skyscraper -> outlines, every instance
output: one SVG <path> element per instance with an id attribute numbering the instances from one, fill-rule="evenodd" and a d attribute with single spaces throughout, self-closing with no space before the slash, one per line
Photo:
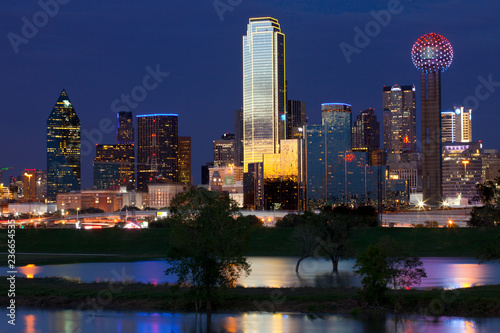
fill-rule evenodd
<path id="1" fill-rule="evenodd" d="M 117 137 L 117 144 L 134 144 L 134 132 L 133 123 L 132 112 L 118 112 L 117 115 L 118 120 Z"/>
<path id="2" fill-rule="evenodd" d="M 351 105 L 339 103 L 322 104 L 322 125 L 307 125 L 305 134 L 306 146 L 305 156 L 306 162 L 307 200 L 309 203 L 314 202 L 322 203 L 331 202 L 344 202 L 345 198 L 345 187 L 346 183 L 345 162 L 346 154 L 349 154 L 351 150 L 351 123 L 352 125 Z"/>
<path id="3" fill-rule="evenodd" d="M 179 183 L 189 186 L 191 186 L 192 182 L 191 169 L 191 137 L 179 137 L 179 160 L 178 164 L 179 172 Z"/>
<path id="4" fill-rule="evenodd" d="M 57 194 L 80 190 L 81 184 L 81 128 L 80 121 L 64 89 L 60 95 L 47 121 L 47 197 L 49 201 L 55 201 Z"/>
<path id="5" fill-rule="evenodd" d="M 222 135 L 221 139 L 215 140 L 213 142 L 214 163 L 214 167 L 219 167 L 226 166 L 231 164 L 235 165 L 235 135 L 227 133 Z"/>
<path id="6" fill-rule="evenodd" d="M 126 144 L 104 145 L 101 144 L 96 146 L 96 157 L 94 161 L 94 185 L 97 189 L 102 190 L 118 189 L 119 186 L 125 186 L 129 189 L 133 189 L 135 182 L 135 167 L 134 144 Z"/>
<path id="7" fill-rule="evenodd" d="M 441 111 L 441 134 L 443 143 L 464 142 L 472 142 L 471 123 L 471 117 L 472 109 L 466 109 L 463 107 L 455 107 L 453 111 Z"/>
<path id="8" fill-rule="evenodd" d="M 243 166 L 243 135 L 244 131 L 243 120 L 243 108 L 235 110 L 234 114 L 235 126 L 234 124 L 235 136 L 235 159 L 235 166 Z"/>
<path id="9" fill-rule="evenodd" d="M 415 42 L 411 53 L 413 62 L 416 68 L 420 71 L 421 81 L 422 136 L 422 155 L 423 177 L 423 200 L 427 205 L 436 206 L 442 203 L 442 183 L 441 136 L 441 72 L 444 72 L 451 64 L 453 57 L 453 50 L 451 45 L 445 37 L 434 33 L 430 33 L 421 37 Z"/>
<path id="10" fill-rule="evenodd" d="M 369 108 L 371 109 L 363 110 L 357 117 L 354 123 L 352 131 L 352 141 L 353 139 L 352 148 L 359 148 L 378 149 L 380 146 L 380 125 L 375 114 L 373 109 Z"/>
<path id="11" fill-rule="evenodd" d="M 263 161 L 263 154 L 272 154 L 279 153 L 279 147 L 280 139 L 285 139 L 286 105 L 285 51 L 285 36 L 281 31 L 278 20 L 268 17 L 250 18 L 247 30 L 247 35 L 243 37 L 243 102 L 244 124 L 244 171 L 248 172 L 248 163 L 258 163 Z"/>
<path id="12" fill-rule="evenodd" d="M 143 192 L 147 192 L 147 184 L 162 181 L 172 181 L 174 184 L 178 182 L 178 114 L 149 114 L 147 115 L 137 115 L 137 189 Z"/>
<path id="13" fill-rule="evenodd" d="M 286 129 L 287 139 L 301 139 L 303 136 L 302 130 L 303 126 L 307 124 L 306 107 L 306 103 L 296 100 L 287 100 L 287 118 L 286 122 L 287 130 Z"/>
<path id="14" fill-rule="evenodd" d="M 413 85 L 399 86 L 397 84 L 391 87 L 387 86 L 383 86 L 383 144 L 388 154 L 398 154 L 416 150 L 416 105 L 415 88 Z"/>

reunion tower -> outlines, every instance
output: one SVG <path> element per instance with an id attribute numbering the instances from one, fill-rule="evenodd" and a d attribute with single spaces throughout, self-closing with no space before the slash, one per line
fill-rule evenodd
<path id="1" fill-rule="evenodd" d="M 442 175 L 441 152 L 441 72 L 443 72 L 450 66 L 453 59 L 453 50 L 451 45 L 447 39 L 439 34 L 429 33 L 419 38 L 413 46 L 411 54 L 413 62 L 416 67 L 421 73 L 421 110 L 422 139 L 423 199 L 424 203 L 431 206 L 436 206 L 442 203 Z"/>

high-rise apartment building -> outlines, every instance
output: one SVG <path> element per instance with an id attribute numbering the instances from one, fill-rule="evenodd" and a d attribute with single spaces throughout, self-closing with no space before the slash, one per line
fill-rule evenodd
<path id="1" fill-rule="evenodd" d="M 356 120 L 353 125 L 352 132 L 352 147 L 357 148 L 378 149 L 380 146 L 380 125 L 375 114 L 373 109 L 369 108 L 371 109 L 364 110 L 357 116 Z"/>
<path id="2" fill-rule="evenodd" d="M 286 88 L 285 65 L 285 36 L 281 31 L 278 20 L 268 17 L 250 18 L 247 30 L 247 35 L 243 37 L 243 104 L 244 126 L 244 170 L 248 173 L 248 164 L 263 162 L 263 154 L 272 154 L 279 153 L 280 140 L 285 138 L 286 127 Z"/>
<path id="3" fill-rule="evenodd" d="M 162 181 L 177 183 L 179 179 L 178 164 L 178 114 L 147 114 L 147 115 L 137 115 L 137 189 L 143 192 L 147 192 L 147 184 Z"/>
<path id="4" fill-rule="evenodd" d="M 65 193 L 80 190 L 81 184 L 81 126 L 80 121 L 69 99 L 65 90 L 63 90 L 60 95 L 47 121 L 47 197 L 49 201 L 55 201 L 57 193 Z"/>
<path id="5" fill-rule="evenodd" d="M 117 137 L 117 144 L 135 144 L 132 112 L 118 112 L 117 115 L 118 120 Z"/>
<path id="6" fill-rule="evenodd" d="M 397 84 L 391 87 L 387 86 L 383 86 L 383 145 L 388 154 L 401 153 L 416 150 L 416 107 L 415 86 L 411 85 L 399 86 Z"/>
<path id="7" fill-rule="evenodd" d="M 302 139 L 303 135 L 302 130 L 303 130 L 303 126 L 307 124 L 306 107 L 306 103 L 296 100 L 287 100 L 287 118 L 286 123 L 287 129 L 286 133 L 287 135 L 287 139 Z"/>
<path id="8" fill-rule="evenodd" d="M 23 173 L 23 193 L 24 201 L 34 202 L 37 198 L 36 183 L 37 176 L 36 178 L 37 173 L 37 169 L 25 169 Z"/>
<path id="9" fill-rule="evenodd" d="M 472 140 L 471 116 L 472 110 L 470 109 L 466 109 L 463 107 L 455 107 L 453 111 L 445 111 L 441 112 L 441 135 L 443 143 L 464 142 L 471 142 Z"/>
<path id="10" fill-rule="evenodd" d="M 191 137 L 179 137 L 179 159 L 178 163 L 179 173 L 179 183 L 183 184 L 187 186 L 192 186 L 191 167 Z"/>

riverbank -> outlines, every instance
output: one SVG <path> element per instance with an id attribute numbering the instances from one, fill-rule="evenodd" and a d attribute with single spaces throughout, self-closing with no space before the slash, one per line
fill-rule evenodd
<path id="1" fill-rule="evenodd" d="M 90 262 L 124 262 L 164 258 L 169 246 L 170 229 L 154 229 L 132 230 L 115 229 L 95 230 L 55 229 L 17 229 L 15 236 L 17 257 L 16 265 L 34 264 L 39 265 Z M 352 242 L 355 253 L 361 253 L 368 245 L 377 243 L 382 237 L 388 236 L 401 243 L 403 250 L 411 255 L 423 257 L 473 257 L 487 244 L 493 244 L 500 234 L 500 228 L 450 228 L 358 228 L 353 231 Z M 264 228 L 253 230 L 244 256 L 298 256 L 297 247 L 292 240 L 293 228 Z M 0 261 L 7 263 L 7 230 L 0 230 Z M 73 256 L 63 255 L 70 253 L 86 255 Z M 104 256 L 99 254 L 109 254 Z"/>
<path id="2" fill-rule="evenodd" d="M 194 305 L 185 289 L 170 285 L 158 284 L 159 285 L 134 283 L 127 284 L 106 282 L 100 283 L 80 283 L 58 278 L 38 278 L 32 279 L 16 278 L 16 306 L 89 310 L 125 310 L 170 312 L 195 311 Z M 228 291 L 224 302 L 214 302 L 214 312 L 297 312 L 315 315 L 339 313 L 343 314 L 374 313 L 394 313 L 393 291 L 388 292 L 386 300 L 377 307 L 366 306 L 360 296 L 358 288 L 283 288 L 279 289 L 265 288 L 235 288 Z M 451 290 L 401 290 L 401 305 L 399 313 L 435 316 L 500 317 L 500 285 L 493 285 Z M 7 280 L 0 277 L 0 288 L 8 289 Z M 5 305 L 8 301 L 7 296 L 1 295 L 0 302 Z"/>

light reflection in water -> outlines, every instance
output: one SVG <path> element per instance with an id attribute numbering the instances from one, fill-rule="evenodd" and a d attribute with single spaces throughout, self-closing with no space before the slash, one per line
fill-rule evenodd
<path id="1" fill-rule="evenodd" d="M 301 314 L 291 314 L 245 313 L 243 314 L 213 314 L 212 319 L 212 332 L 242 332 L 246 333 L 263 332 L 301 333 L 314 332 L 396 332 L 401 333 L 424 332 L 439 333 L 462 332 L 472 333 L 479 332 L 500 332 L 500 318 L 489 318 L 475 319 L 469 318 L 408 316 L 400 317 L 393 315 L 379 315 L 354 318 L 343 315 L 332 315 L 319 319 L 313 319 Z M 18 320 L 15 332 L 27 333 L 50 332 L 71 333 L 75 332 L 88 333 L 159 333 L 163 332 L 198 333 L 206 332 L 206 315 L 198 316 L 192 313 L 156 313 L 97 311 L 94 316 L 89 316 L 89 312 L 84 312 L 68 310 L 46 310 L 18 308 Z M 0 321 L 0 332 L 11 332 L 11 329 L 5 321 Z"/>
<path id="2" fill-rule="evenodd" d="M 297 275 L 294 270 L 298 258 L 288 257 L 248 257 L 252 267 L 252 273 L 247 277 L 241 277 L 237 284 L 246 287 L 269 287 L 273 288 L 307 286 L 328 287 L 326 286 L 339 287 L 360 286 L 359 280 L 353 273 L 354 260 L 347 260 L 339 262 L 339 273 L 332 274 L 331 262 L 323 259 L 316 260 L 309 258 L 304 260 Z M 20 276 L 37 277 L 62 277 L 79 282 L 89 282 L 100 281 L 104 282 L 113 281 L 123 275 L 132 276 L 135 282 L 150 283 L 154 285 L 167 282 L 176 283 L 176 276 L 165 276 L 164 271 L 168 266 L 164 260 L 121 263 L 87 263 L 79 264 L 39 266 L 31 265 L 19 268 Z M 438 286 L 448 289 L 490 284 L 500 284 L 500 263 L 488 263 L 479 265 L 474 258 L 422 258 L 428 277 L 422 280 L 421 288 Z"/>

